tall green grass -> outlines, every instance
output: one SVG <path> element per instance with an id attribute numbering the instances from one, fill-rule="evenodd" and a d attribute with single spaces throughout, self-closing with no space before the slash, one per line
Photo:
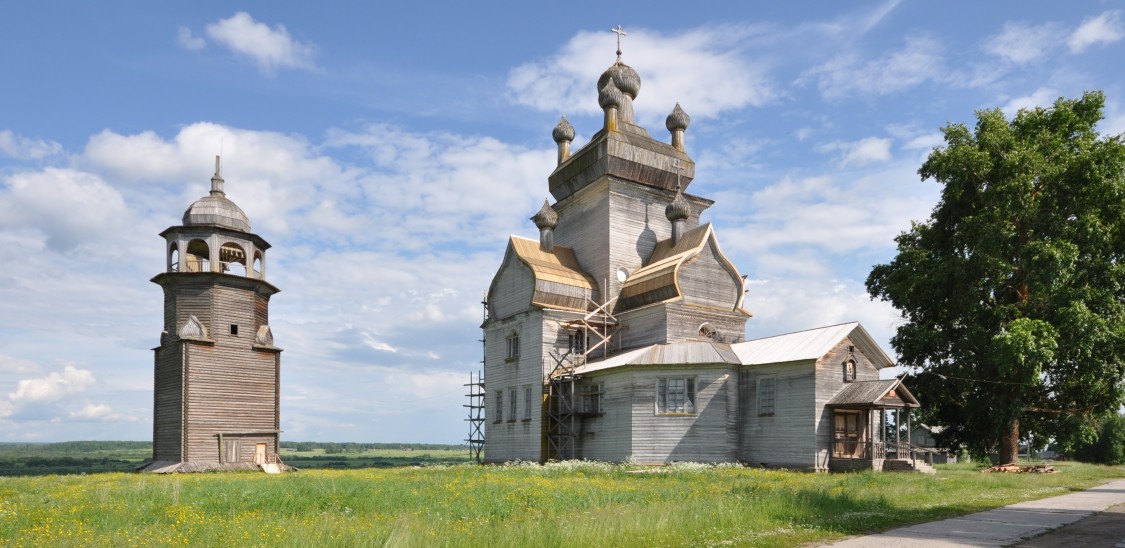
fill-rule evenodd
<path id="1" fill-rule="evenodd" d="M 457 546 L 622 546 L 645 545 L 695 546 L 744 545 L 784 546 L 882 530 L 899 524 L 935 519 L 1090 487 L 1108 478 L 1125 476 L 1125 469 L 1074 464 L 1062 466 L 1060 475 L 989 475 L 967 466 L 943 467 L 937 476 L 863 473 L 832 475 L 693 465 L 648 469 L 593 463 L 564 463 L 546 466 L 525 465 L 481 467 L 471 465 L 337 471 L 305 471 L 273 477 L 253 472 L 164 476 L 114 473 L 83 476 L 0 478 L 0 542 L 11 545 L 208 545 L 231 544 L 298 546 L 322 545 Z"/>

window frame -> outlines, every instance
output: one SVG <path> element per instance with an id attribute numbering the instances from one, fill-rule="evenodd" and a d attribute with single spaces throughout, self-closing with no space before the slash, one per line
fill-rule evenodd
<path id="1" fill-rule="evenodd" d="M 524 387 L 525 396 L 524 415 L 522 420 L 526 422 L 531 420 L 532 410 L 532 388 L 529 384 Z"/>
<path id="2" fill-rule="evenodd" d="M 520 355 L 520 337 L 518 331 L 512 330 L 505 338 L 506 345 L 505 356 L 505 361 L 515 361 L 519 359 Z"/>
<path id="3" fill-rule="evenodd" d="M 776 412 L 777 377 L 773 375 L 759 377 L 756 384 L 756 401 L 759 416 L 775 416 Z"/>
<path id="4" fill-rule="evenodd" d="M 503 421 L 504 401 L 504 390 L 497 390 L 495 393 L 495 401 L 496 415 L 494 423 L 500 423 Z"/>
<path id="5" fill-rule="evenodd" d="M 582 386 L 581 396 L 582 410 L 584 414 L 600 415 L 604 414 L 604 397 L 605 391 L 604 386 L 604 382 L 597 382 L 588 384 Z"/>
<path id="6" fill-rule="evenodd" d="M 686 376 L 674 376 L 660 377 L 656 380 L 654 404 L 654 410 L 656 415 L 695 415 L 699 412 L 697 403 L 698 395 L 697 377 Z M 677 404 L 672 402 L 671 395 L 682 393 L 683 401 Z M 682 389 L 672 387 L 673 383 L 682 383 Z"/>
<path id="7" fill-rule="evenodd" d="M 517 400 L 518 393 L 517 388 L 511 388 L 508 393 L 510 401 L 509 402 L 509 415 L 508 422 L 514 422 L 517 420 L 518 412 L 518 398 Z"/>

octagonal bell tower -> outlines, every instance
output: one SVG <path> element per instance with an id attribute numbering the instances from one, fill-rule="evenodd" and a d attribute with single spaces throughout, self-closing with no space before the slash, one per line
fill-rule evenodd
<path id="1" fill-rule="evenodd" d="M 195 471 L 222 469 L 252 469 L 274 461 L 279 445 L 279 381 L 281 348 L 275 347 L 268 320 L 269 299 L 280 290 L 266 280 L 266 252 L 271 245 L 251 231 L 248 217 L 226 194 L 218 156 L 209 194 L 194 202 L 184 213 L 182 225 L 164 229 L 166 270 L 151 279 L 164 290 L 164 325 L 159 347 L 155 348 L 153 462 L 143 469 L 156 472 Z"/>

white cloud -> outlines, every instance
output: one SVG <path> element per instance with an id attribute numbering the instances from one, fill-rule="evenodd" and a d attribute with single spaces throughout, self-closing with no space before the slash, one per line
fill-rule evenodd
<path id="1" fill-rule="evenodd" d="M 1036 60 L 1042 57 L 1060 42 L 1061 31 L 1057 24 L 1049 23 L 1038 25 L 1033 25 L 1009 22 L 1005 23 L 1003 31 L 999 34 L 985 39 L 984 50 L 989 53 L 997 56 L 1006 61 L 1016 64 L 1025 64 Z"/>
<path id="2" fill-rule="evenodd" d="M 108 405 L 102 404 L 87 404 L 80 410 L 69 413 L 68 417 L 70 420 L 87 421 L 117 421 L 126 419 L 126 417 L 113 412 L 112 408 Z"/>
<path id="3" fill-rule="evenodd" d="M 1094 17 L 1086 19 L 1071 35 L 1067 43 L 1071 53 L 1080 53 L 1092 45 L 1113 43 L 1125 36 L 1122 25 L 1119 11 L 1111 10 Z"/>
<path id="4" fill-rule="evenodd" d="M 113 233 L 120 227 L 127 214 L 122 195 L 96 175 L 75 170 L 49 167 L 41 171 L 16 173 L 5 178 L 5 186 L 0 187 L 0 229 L 35 229 L 45 235 L 48 246 L 61 250 L 67 250 Z"/>
<path id="5" fill-rule="evenodd" d="M 903 49 L 866 61 L 854 53 L 845 53 L 811 69 L 802 74 L 796 83 L 801 84 L 815 81 L 820 91 L 826 98 L 837 99 L 853 94 L 873 96 L 885 95 L 901 91 L 941 77 L 943 72 L 942 49 L 940 42 L 927 37 L 909 37 Z"/>
<path id="6" fill-rule="evenodd" d="M 743 53 L 740 43 L 761 31 L 755 27 L 727 25 L 720 29 L 700 28 L 669 36 L 649 29 L 631 29 L 623 45 L 623 60 L 642 75 L 642 84 L 634 107 L 639 119 L 649 122 L 663 120 L 678 101 L 692 117 L 709 118 L 728 110 L 763 104 L 776 95 L 774 85 L 766 75 L 765 67 Z M 507 84 L 512 101 L 543 111 L 576 114 L 597 114 L 598 110 L 596 83 L 601 73 L 613 63 L 614 37 L 613 33 L 581 31 L 569 40 L 558 53 L 548 59 L 518 66 L 509 73 Z"/>
<path id="7" fill-rule="evenodd" d="M 229 18 L 220 20 L 207 26 L 206 33 L 211 39 L 236 53 L 247 57 L 254 61 L 263 73 L 272 74 L 279 68 L 296 68 L 307 69 L 314 68 L 313 57 L 316 48 L 310 43 L 304 43 L 294 40 L 282 24 L 272 28 L 263 23 L 256 21 L 246 12 L 238 12 Z"/>
<path id="8" fill-rule="evenodd" d="M 816 149 L 823 152 L 837 151 L 842 153 L 839 160 L 841 167 L 856 166 L 862 166 L 878 162 L 885 162 L 891 160 L 890 146 L 892 142 L 888 138 L 868 137 L 854 142 L 836 142 L 819 145 Z"/>
<path id="9" fill-rule="evenodd" d="M 53 141 L 37 139 L 32 139 L 16 134 L 9 130 L 0 130 L 0 152 L 15 159 L 26 160 L 39 160 L 62 154 L 62 145 Z"/>
<path id="10" fill-rule="evenodd" d="M 1019 110 L 1026 109 L 1033 109 L 1036 107 L 1046 107 L 1054 104 L 1055 100 L 1062 95 L 1057 91 L 1053 89 L 1040 87 L 1030 95 L 1010 99 L 1005 105 L 1001 107 L 1001 111 L 1009 118 L 1013 117 Z"/>
<path id="11" fill-rule="evenodd" d="M 177 32 L 177 42 L 185 49 L 191 51 L 200 50 L 206 48 L 206 42 L 203 38 L 195 36 L 189 28 L 180 25 Z"/>
<path id="12" fill-rule="evenodd" d="M 27 402 L 48 402 L 57 400 L 66 396 L 82 392 L 86 390 L 95 383 L 95 377 L 91 371 L 68 365 L 60 372 L 53 372 L 44 377 L 20 380 L 16 391 L 8 395 L 14 403 Z"/>

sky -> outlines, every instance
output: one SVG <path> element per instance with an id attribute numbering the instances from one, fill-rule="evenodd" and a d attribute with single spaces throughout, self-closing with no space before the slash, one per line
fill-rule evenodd
<path id="1" fill-rule="evenodd" d="M 8 2 L 0 12 L 0 441 L 151 440 L 153 355 L 162 329 L 163 291 L 149 280 L 165 268 L 163 229 L 180 224 L 184 210 L 209 190 L 215 154 L 222 154 L 227 195 L 248 214 L 253 231 L 269 241 L 267 278 L 282 291 L 271 299 L 270 325 L 282 353 L 281 424 L 284 440 L 460 443 L 467 436 L 465 383 L 481 366 L 482 296 L 501 261 L 509 235 L 538 236 L 530 218 L 542 204 L 557 156 L 550 132 L 563 114 L 576 127 L 575 151 L 602 125 L 595 81 L 615 59 L 617 25 L 624 27 L 623 58 L 643 80 L 635 105 L 638 122 L 667 143 L 664 119 L 678 101 L 691 118 L 685 145 L 697 166 L 690 192 L 717 201 L 702 217 L 713 224 L 724 252 L 748 279 L 749 339 L 858 320 L 886 349 L 901 317 L 888 304 L 870 299 L 863 284 L 872 266 L 893 259 L 895 236 L 929 215 L 939 196 L 940 186 L 916 174 L 949 123 L 973 124 L 976 110 L 998 108 L 1008 115 L 1097 89 L 1107 93 L 1103 134 L 1125 132 L 1125 3 L 1119 1 L 921 2 L 649 2 L 466 2 L 263 3 Z"/>

